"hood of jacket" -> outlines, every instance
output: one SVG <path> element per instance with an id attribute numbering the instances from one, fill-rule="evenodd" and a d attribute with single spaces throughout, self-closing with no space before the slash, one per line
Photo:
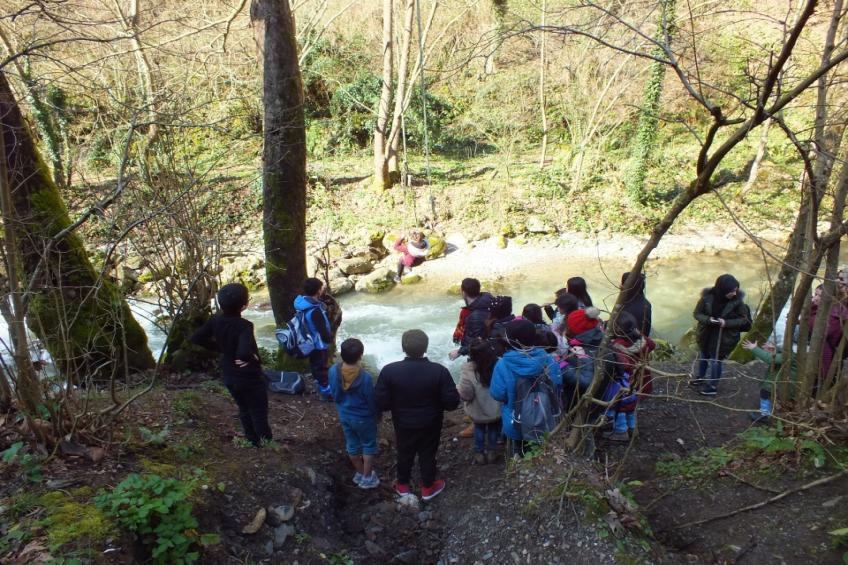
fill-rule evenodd
<path id="1" fill-rule="evenodd" d="M 505 353 L 501 360 L 509 371 L 519 377 L 528 378 L 534 378 L 547 368 L 550 358 L 548 354 L 541 348 L 533 348 L 529 350 L 510 350 Z"/>
<path id="2" fill-rule="evenodd" d="M 302 295 L 298 295 L 294 301 L 294 306 L 297 311 L 304 311 L 321 305 L 322 303 L 318 300 L 312 297 Z"/>
<path id="3" fill-rule="evenodd" d="M 603 339 L 603 332 L 599 326 L 595 327 L 577 335 L 573 338 L 579 341 L 584 345 L 593 346 L 599 346 Z"/>
<path id="4" fill-rule="evenodd" d="M 487 311 L 491 309 L 492 305 L 493 298 L 491 294 L 487 292 L 483 292 L 470 303 L 466 306 L 472 311 L 477 310 L 485 310 Z"/>
<path id="5" fill-rule="evenodd" d="M 347 365 L 342 363 L 340 368 L 341 382 L 343 390 L 352 390 L 359 386 L 361 382 L 361 375 L 362 373 L 360 365 Z"/>

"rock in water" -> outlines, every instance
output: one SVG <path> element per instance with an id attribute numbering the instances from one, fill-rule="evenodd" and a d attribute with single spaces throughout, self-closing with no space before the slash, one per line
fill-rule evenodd
<path id="1" fill-rule="evenodd" d="M 251 522 L 242 529 L 242 533 L 250 535 L 254 534 L 259 531 L 266 519 L 267 515 L 265 508 L 260 508 Z"/>
<path id="2" fill-rule="evenodd" d="M 403 285 L 416 284 L 422 280 L 422 276 L 414 273 L 412 274 L 407 274 L 402 277 L 401 282 Z"/>
<path id="3" fill-rule="evenodd" d="M 440 237 L 436 236 L 430 236 L 428 239 L 430 246 L 425 259 L 434 259 L 440 257 L 444 255 L 446 250 L 446 243 L 444 239 Z"/>
<path id="4" fill-rule="evenodd" d="M 507 247 L 508 243 L 508 242 L 507 238 L 503 235 L 502 235 L 497 238 L 497 242 L 496 243 L 498 248 L 503 249 Z"/>
<path id="5" fill-rule="evenodd" d="M 359 256 L 348 259 L 344 259 L 337 262 L 337 267 L 344 273 L 348 275 L 355 274 L 364 274 L 372 271 L 373 265 L 370 259 L 371 258 Z"/>
<path id="6" fill-rule="evenodd" d="M 386 267 L 381 267 L 366 275 L 357 281 L 355 290 L 370 293 L 381 293 L 390 290 L 395 284 L 393 280 L 393 275 L 391 270 Z"/>
<path id="7" fill-rule="evenodd" d="M 334 296 L 339 296 L 354 290 L 354 283 L 348 278 L 342 276 L 330 280 L 329 287 L 330 293 Z"/>

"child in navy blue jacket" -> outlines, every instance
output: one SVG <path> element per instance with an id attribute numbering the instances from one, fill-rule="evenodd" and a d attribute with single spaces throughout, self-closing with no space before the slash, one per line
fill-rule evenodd
<path id="1" fill-rule="evenodd" d="M 341 343 L 340 352 L 342 362 L 334 365 L 329 372 L 329 381 L 330 393 L 336 404 L 345 438 L 347 452 L 356 470 L 353 480 L 361 489 L 372 489 L 379 486 L 379 479 L 373 468 L 374 458 L 378 451 L 377 432 L 379 411 L 375 400 L 373 377 L 359 365 L 364 352 L 364 347 L 360 339 L 350 338 Z"/>

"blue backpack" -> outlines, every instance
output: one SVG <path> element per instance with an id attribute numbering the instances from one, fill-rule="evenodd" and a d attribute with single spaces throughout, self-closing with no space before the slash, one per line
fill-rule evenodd
<path id="1" fill-rule="evenodd" d="M 315 343 L 308 327 L 305 316 L 310 310 L 304 311 L 297 311 L 294 317 L 287 323 L 286 327 L 277 329 L 275 333 L 277 339 L 281 347 L 285 350 L 287 354 L 297 358 L 307 358 L 315 349 Z"/>

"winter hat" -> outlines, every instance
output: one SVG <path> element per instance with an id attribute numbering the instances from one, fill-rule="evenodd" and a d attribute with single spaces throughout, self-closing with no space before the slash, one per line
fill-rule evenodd
<path id="1" fill-rule="evenodd" d="M 237 283 L 232 283 L 224 285 L 220 288 L 217 294 L 217 301 L 220 308 L 225 314 L 236 314 L 240 312 L 242 307 L 248 303 L 249 294 L 247 289 L 243 284 Z"/>
<path id="2" fill-rule="evenodd" d="M 505 325 L 505 330 L 507 339 L 510 344 L 517 344 L 526 348 L 533 347 L 536 342 L 536 329 L 533 323 L 524 319 L 514 320 Z"/>
<path id="3" fill-rule="evenodd" d="M 568 315 L 567 320 L 567 327 L 570 334 L 575 336 L 595 328 L 599 325 L 599 321 L 600 311 L 594 307 L 587 307 L 589 308 L 575 310 Z"/>
<path id="4" fill-rule="evenodd" d="M 409 357 L 416 358 L 423 357 L 427 350 L 429 341 L 427 334 L 419 329 L 412 329 L 403 333 L 402 338 L 402 346 L 403 350 Z"/>
<path id="5" fill-rule="evenodd" d="M 721 296 L 724 296 L 740 287 L 738 280 L 733 275 L 727 274 L 723 274 L 717 278 L 715 285 L 716 292 Z"/>

